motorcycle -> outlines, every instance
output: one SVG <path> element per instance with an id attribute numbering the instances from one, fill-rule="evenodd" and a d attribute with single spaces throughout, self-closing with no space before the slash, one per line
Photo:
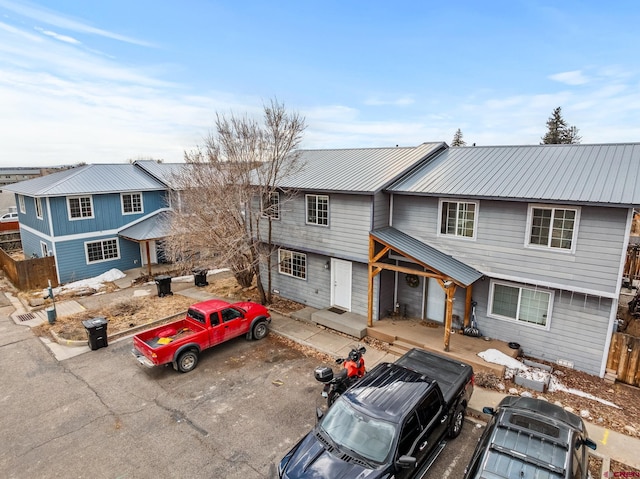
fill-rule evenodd
<path id="1" fill-rule="evenodd" d="M 336 359 L 336 363 L 344 366 L 335 376 L 332 368 L 325 366 L 320 366 L 315 369 L 314 374 L 316 380 L 324 384 L 322 396 L 327 399 L 327 406 L 331 407 L 335 400 L 360 378 L 366 374 L 365 363 L 363 356 L 366 351 L 366 347 L 362 346 L 357 348 L 353 347 L 346 358 L 340 358 Z"/>

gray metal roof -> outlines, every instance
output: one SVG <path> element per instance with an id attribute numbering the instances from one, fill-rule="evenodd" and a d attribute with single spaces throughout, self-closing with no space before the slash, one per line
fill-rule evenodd
<path id="1" fill-rule="evenodd" d="M 445 275 L 466 288 L 484 275 L 470 266 L 446 254 L 431 246 L 392 227 L 384 227 L 384 228 L 373 230 L 370 234 L 383 243 L 391 247 L 409 257 Z"/>
<path id="2" fill-rule="evenodd" d="M 159 181 L 153 178 L 133 164 L 125 163 L 121 164 L 95 164 L 78 167 L 58 172 L 48 175 L 4 186 L 2 189 L 23 195 L 44 197 L 51 196 L 62 196 L 80 194 L 95 194 L 131 191 L 144 191 L 163 190 L 167 187 Z"/>
<path id="3" fill-rule="evenodd" d="M 164 214 L 164 212 L 159 212 L 131 226 L 126 227 L 119 231 L 119 236 L 120 236 L 137 241 L 160 239 L 169 235 L 169 226 Z"/>
<path id="4" fill-rule="evenodd" d="M 574 203 L 620 205 L 629 206 L 640 205 L 640 143 L 627 144 L 559 145 L 472 147 L 458 147 L 445 150 L 427 163 L 398 181 L 387 189 L 391 192 L 439 196 L 453 196 Z"/>
<path id="5" fill-rule="evenodd" d="M 298 150 L 302 167 L 299 171 L 279 181 L 278 186 L 284 188 L 292 188 L 304 190 L 327 191 L 343 191 L 361 193 L 373 193 L 381 190 L 400 175 L 407 172 L 421 160 L 440 149 L 447 146 L 443 143 L 424 143 L 416 147 L 361 148 L 357 149 Z"/>
<path id="6" fill-rule="evenodd" d="M 186 163 L 159 163 L 153 160 L 139 160 L 134 162 L 135 165 L 141 168 L 149 174 L 169 187 L 174 188 L 175 186 L 175 177 L 181 173 L 185 168 Z"/>

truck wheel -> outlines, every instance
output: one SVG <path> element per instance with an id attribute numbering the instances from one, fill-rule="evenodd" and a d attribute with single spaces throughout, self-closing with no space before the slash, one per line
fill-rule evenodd
<path id="1" fill-rule="evenodd" d="M 265 321 L 261 321 L 257 323 L 254 326 L 252 334 L 254 339 L 258 340 L 262 339 L 267 336 L 268 332 L 268 328 L 266 323 Z"/>
<path id="2" fill-rule="evenodd" d="M 448 435 L 452 439 L 457 437 L 461 432 L 463 426 L 465 414 L 465 408 L 463 405 L 459 405 L 456 409 L 451 421 L 449 428 Z"/>
<path id="3" fill-rule="evenodd" d="M 195 369 L 198 362 L 198 352 L 190 350 L 181 354 L 177 362 L 177 367 L 180 372 L 185 373 Z"/>

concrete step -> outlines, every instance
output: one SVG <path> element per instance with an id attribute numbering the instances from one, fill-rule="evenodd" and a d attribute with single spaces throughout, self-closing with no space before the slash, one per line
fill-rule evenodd
<path id="1" fill-rule="evenodd" d="M 324 309 L 326 310 L 319 310 L 311 314 L 311 320 L 316 323 L 356 338 L 361 339 L 366 336 L 367 332 L 366 324 L 362 320 L 362 316 L 347 312 L 340 314 Z"/>

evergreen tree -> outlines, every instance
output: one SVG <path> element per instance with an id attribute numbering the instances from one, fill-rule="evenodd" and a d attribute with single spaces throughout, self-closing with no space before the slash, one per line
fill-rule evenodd
<path id="1" fill-rule="evenodd" d="M 581 138 L 578 134 L 578 128 L 574 126 L 569 127 L 562 116 L 561 107 L 556 107 L 546 123 L 548 129 L 546 134 L 542 138 L 542 144 L 576 144 L 580 143 Z"/>
<path id="2" fill-rule="evenodd" d="M 458 128 L 454 135 L 451 145 L 453 147 L 459 147 L 466 146 L 466 142 L 463 139 L 463 135 L 461 131 L 462 130 Z"/>

